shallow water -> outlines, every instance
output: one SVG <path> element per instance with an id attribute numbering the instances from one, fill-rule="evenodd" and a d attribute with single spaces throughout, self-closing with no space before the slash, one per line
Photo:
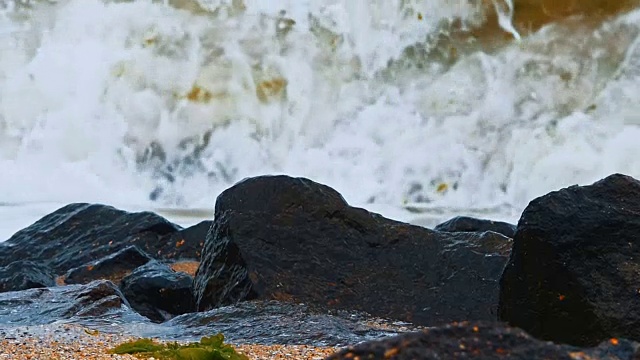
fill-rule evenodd
<path id="1" fill-rule="evenodd" d="M 236 343 L 269 344 L 301 344 L 317 346 L 341 346 L 393 335 L 420 328 L 405 323 L 374 318 L 363 313 L 342 311 L 318 312 L 303 304 L 280 303 L 276 301 L 248 301 L 203 312 L 184 314 L 161 324 L 154 323 L 125 306 L 111 307 L 97 301 L 83 301 L 79 293 L 84 288 L 78 284 L 46 289 L 33 289 L 17 292 L 5 292 L 0 294 L 0 334 L 11 334 L 17 331 L 37 337 L 46 329 L 38 325 L 78 324 L 101 332 L 123 335 L 158 338 L 165 340 L 198 341 L 201 337 L 222 332 L 227 340 Z"/>
<path id="2" fill-rule="evenodd" d="M 640 105 L 640 4 L 639 0 L 609 1 L 494 0 L 376 1 L 350 0 L 310 1 L 203 0 L 139 1 L 67 0 L 52 2 L 0 0 L 0 170 L 0 242 L 41 216 L 69 202 L 101 202 L 132 210 L 155 210 L 186 226 L 209 217 L 216 195 L 240 179 L 267 172 L 305 176 L 338 189 L 350 203 L 398 219 L 429 226 L 454 215 L 465 214 L 515 222 L 530 199 L 567 185 L 589 183 L 616 171 L 640 177 L 639 143 Z"/>

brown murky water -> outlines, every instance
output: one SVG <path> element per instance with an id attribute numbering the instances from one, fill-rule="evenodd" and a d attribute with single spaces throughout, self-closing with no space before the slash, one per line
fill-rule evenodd
<path id="1" fill-rule="evenodd" d="M 568 24 L 576 20 L 578 24 L 594 27 L 602 22 L 634 9 L 640 7 L 640 0 L 513 0 L 513 14 L 512 23 L 516 31 L 522 36 L 531 34 L 550 24 Z M 489 47 L 497 45 L 513 39 L 513 35 L 499 25 L 496 4 L 503 9 L 507 9 L 507 0 L 482 0 L 485 20 L 481 26 L 465 31 L 460 23 L 454 25 L 456 37 L 468 39 L 470 37 Z"/>

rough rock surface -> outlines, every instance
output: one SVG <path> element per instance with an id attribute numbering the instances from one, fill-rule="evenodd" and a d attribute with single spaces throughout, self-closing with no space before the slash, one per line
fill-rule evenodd
<path id="1" fill-rule="evenodd" d="M 464 216 L 458 216 L 444 222 L 436 226 L 434 230 L 438 231 L 453 232 L 478 232 L 491 231 L 499 233 L 511 238 L 515 235 L 516 227 L 515 225 L 504 222 L 480 219 Z"/>
<path id="2" fill-rule="evenodd" d="M 589 186 L 574 186 L 550 193 L 532 201 L 522 214 L 514 240 L 513 251 L 501 281 L 500 318 L 542 339 L 582 346 L 593 345 L 612 336 L 640 340 L 640 224 L 640 182 L 628 176 L 614 174 Z"/>
<path id="3" fill-rule="evenodd" d="M 560 345 L 535 339 L 520 329 L 506 326 L 499 323 L 477 322 L 464 322 L 396 336 L 390 338 L 368 342 L 344 349 L 326 358 L 326 360 L 351 360 L 355 359 L 424 360 L 457 359 L 504 359 L 519 360 L 542 359 L 573 360 L 582 359 L 587 360 L 636 360 L 640 355 L 638 343 L 620 339 L 610 339 L 597 347 L 584 349 L 566 345 Z"/>
<path id="4" fill-rule="evenodd" d="M 51 267 L 57 276 L 71 269 L 107 256 L 132 245 L 136 245 L 142 250 L 153 256 L 167 244 L 159 239 L 164 236 L 176 232 L 182 228 L 151 212 L 129 213 L 106 205 L 77 203 L 65 206 L 47 215 L 28 227 L 19 231 L 8 240 L 0 245 L 0 266 L 5 266 L 16 260 L 31 260 Z"/>
<path id="5" fill-rule="evenodd" d="M 171 259 L 175 261 L 194 260 L 199 260 L 201 255 L 202 248 L 203 248 L 207 233 L 212 225 L 213 221 L 207 220 L 192 226 L 164 236 L 160 241 L 165 245 L 158 249 L 154 255 L 158 258 Z"/>
<path id="6" fill-rule="evenodd" d="M 0 267 L 0 292 L 15 291 L 53 286 L 56 285 L 52 271 L 49 267 L 27 260 L 15 261 L 3 267 Z"/>
<path id="7" fill-rule="evenodd" d="M 45 324 L 64 319 L 73 319 L 79 321 L 90 318 L 121 318 L 137 319 L 142 318 L 129 309 L 128 304 L 119 289 L 110 281 L 100 280 L 83 285 L 72 285 L 56 287 L 32 289 L 16 292 L 0 293 L 0 324 L 10 324 L 11 326 Z"/>
<path id="8" fill-rule="evenodd" d="M 511 240 L 497 233 L 443 233 L 386 219 L 358 208 L 350 207 L 335 190 L 307 179 L 282 176 L 264 176 L 244 180 L 222 193 L 215 203 L 215 223 L 207 237 L 201 263 L 195 278 L 194 285 L 198 309 L 205 310 L 253 298 L 299 302 L 322 309 L 347 309 L 367 312 L 374 316 L 410 321 L 416 324 L 434 324 L 467 319 L 496 320 L 498 281 L 510 250 Z"/>
<path id="9" fill-rule="evenodd" d="M 105 279 L 117 284 L 127 275 L 131 273 L 136 268 L 145 264 L 153 259 L 147 254 L 142 251 L 136 246 L 129 246 L 119 251 L 98 260 L 75 268 L 68 271 L 65 276 L 64 281 L 67 284 L 84 284 L 99 279 Z"/>
<path id="10" fill-rule="evenodd" d="M 240 303 L 203 312 L 184 314 L 151 328 L 142 335 L 146 337 L 159 337 L 179 340 L 187 335 L 196 339 L 216 333 L 222 332 L 227 340 L 238 343 L 261 344 L 309 345 L 316 346 L 343 346 L 386 337 L 409 331 L 417 331 L 418 327 L 375 318 L 362 313 L 347 311 L 316 312 L 307 305 L 271 300 L 267 301 L 255 300 Z"/>
<path id="11" fill-rule="evenodd" d="M 133 309 L 152 320 L 156 322 L 165 321 L 178 315 L 194 311 L 195 307 L 192 291 L 192 277 L 186 273 L 173 271 L 169 266 L 156 261 L 152 261 L 138 268 L 122 279 L 121 288 L 123 293 Z"/>

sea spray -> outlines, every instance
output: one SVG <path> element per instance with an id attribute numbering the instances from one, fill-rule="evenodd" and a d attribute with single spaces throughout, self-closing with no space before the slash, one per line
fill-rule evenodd
<path id="1" fill-rule="evenodd" d="M 583 4 L 584 19 L 560 16 L 543 27 L 524 29 L 526 10 L 539 17 L 537 8 L 517 7 L 518 2 L 418 1 L 132 1 L 69 0 L 56 2 L 0 2 L 0 157 L 2 202 L 14 204 L 57 204 L 75 201 L 99 201 L 130 208 L 211 208 L 216 195 L 243 177 L 266 173 L 282 173 L 308 177 L 336 188 L 349 202 L 409 222 L 430 214 L 438 218 L 456 214 L 471 214 L 513 220 L 532 198 L 563 186 L 592 181 L 616 170 L 638 176 L 639 162 L 631 156 L 637 149 L 633 98 L 637 95 L 637 12 L 621 13 L 616 7 L 606 17 L 591 15 L 590 1 Z"/>

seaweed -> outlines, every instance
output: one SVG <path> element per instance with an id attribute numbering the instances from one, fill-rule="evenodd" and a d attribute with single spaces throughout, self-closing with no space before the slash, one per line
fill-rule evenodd
<path id="1" fill-rule="evenodd" d="M 150 357 L 160 360 L 250 360 L 244 355 L 236 352 L 234 348 L 228 344 L 224 344 L 224 335 L 220 333 L 208 337 L 204 337 L 197 343 L 180 344 L 177 342 L 163 343 L 159 343 L 147 338 L 135 340 L 121 344 L 110 351 L 110 353 L 117 354 L 130 354 L 140 358 L 147 359 Z"/>

